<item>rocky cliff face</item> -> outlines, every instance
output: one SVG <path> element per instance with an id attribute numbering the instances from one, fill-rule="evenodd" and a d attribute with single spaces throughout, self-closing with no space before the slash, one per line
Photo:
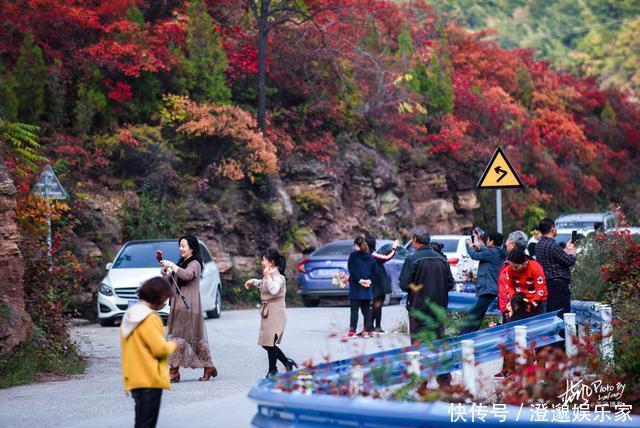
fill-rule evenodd
<path id="1" fill-rule="evenodd" d="M 226 280 L 239 280 L 252 274 L 258 264 L 256 252 L 270 245 L 278 245 L 290 254 L 291 261 L 301 259 L 304 248 L 315 247 L 332 240 L 354 238 L 361 233 L 381 237 L 409 237 L 413 226 L 426 223 L 434 233 L 458 233 L 472 226 L 472 211 L 478 204 L 474 190 L 470 187 L 453 191 L 443 170 L 437 166 L 429 170 L 416 169 L 410 165 L 396 169 L 374 150 L 352 142 L 330 167 L 321 162 L 295 157 L 281 165 L 280 176 L 271 180 L 269 193 L 255 197 L 247 194 L 246 189 L 235 189 L 216 203 L 208 203 L 200 198 L 190 201 L 193 216 L 188 222 L 188 229 L 202 238 L 210 247 Z"/>
<path id="2" fill-rule="evenodd" d="M 20 238 L 18 232 L 15 220 L 16 192 L 13 182 L 7 172 L 0 148 L 0 354 L 7 353 L 26 338 L 30 324 L 30 319 L 25 310 L 23 279 L 23 270 L 22 257 L 17 245 Z"/>
<path id="3" fill-rule="evenodd" d="M 195 234 L 206 243 L 214 256 L 225 281 L 238 282 L 255 273 L 259 265 L 258 252 L 270 245 L 277 245 L 289 253 L 291 263 L 300 259 L 305 248 L 316 247 L 331 240 L 353 238 L 359 234 L 369 234 L 380 237 L 409 237 L 412 226 L 425 223 L 436 233 L 457 233 L 471 226 L 471 212 L 478 204 L 472 187 L 449 183 L 443 167 L 436 165 L 429 169 L 417 168 L 410 163 L 397 169 L 372 149 L 354 142 L 347 145 L 342 154 L 329 167 L 324 163 L 299 157 L 291 158 L 281 165 L 279 176 L 250 187 L 236 183 L 220 184 L 204 194 L 190 195 L 187 201 L 188 213 L 184 230 Z M 136 197 L 134 193 L 113 192 L 97 189 L 86 201 L 86 211 L 81 217 L 83 224 L 80 235 L 85 242 L 78 245 L 87 252 L 109 245 L 113 255 L 121 243 L 117 213 L 124 200 Z"/>

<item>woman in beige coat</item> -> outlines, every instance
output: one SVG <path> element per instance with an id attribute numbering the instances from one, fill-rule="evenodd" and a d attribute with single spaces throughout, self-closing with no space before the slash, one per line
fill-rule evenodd
<path id="1" fill-rule="evenodd" d="M 298 366 L 295 361 L 287 357 L 277 345 L 281 343 L 287 319 L 285 299 L 286 291 L 286 279 L 284 275 L 286 264 L 285 258 L 275 249 L 269 249 L 262 255 L 263 279 L 250 279 L 245 284 L 246 290 L 255 285 L 260 289 L 261 301 L 260 312 L 261 318 L 258 345 L 263 347 L 267 351 L 269 363 L 267 378 L 274 376 L 278 373 L 276 364 L 278 360 L 283 364 L 287 372 Z"/>
<path id="2" fill-rule="evenodd" d="M 187 307 L 176 292 L 170 299 L 170 313 L 167 324 L 168 328 L 168 338 L 186 344 L 183 348 L 176 352 L 169 358 L 170 370 L 170 379 L 173 384 L 180 381 L 179 367 L 196 368 L 203 368 L 204 372 L 199 381 L 206 381 L 218 375 L 212 361 L 200 299 L 200 278 L 203 265 L 201 259 L 198 240 L 194 235 L 187 235 L 179 238 L 179 245 L 180 259 L 177 264 L 167 260 L 161 260 L 163 277 L 167 278 L 171 274 L 170 282 L 179 286 L 187 302 Z"/>

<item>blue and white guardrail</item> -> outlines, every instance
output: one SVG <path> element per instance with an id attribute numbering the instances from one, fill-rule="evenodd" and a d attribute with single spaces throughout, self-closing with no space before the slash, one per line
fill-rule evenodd
<path id="1" fill-rule="evenodd" d="M 306 393 L 281 391 L 275 385 L 304 381 L 309 375 L 299 376 L 303 371 L 279 374 L 276 378 L 261 380 L 250 390 L 249 397 L 258 403 L 258 411 L 251 422 L 254 427 L 295 427 L 308 428 L 332 425 L 354 427 L 444 427 L 453 424 L 475 422 L 487 427 L 499 427 L 514 423 L 527 427 L 539 427 L 546 424 L 540 420 L 540 409 L 497 404 L 490 406 L 479 404 L 455 404 L 439 402 L 430 403 L 391 401 L 361 397 L 359 392 L 368 392 L 367 388 L 391 387 L 407 381 L 406 373 L 420 374 L 423 378 L 462 369 L 464 386 L 475 396 L 476 390 L 476 364 L 500 358 L 503 347 L 513 352 L 523 353 L 528 343 L 535 342 L 535 346 L 544 346 L 563 341 L 569 356 L 577 352 L 573 340 L 576 334 L 576 323 L 588 326 L 588 330 L 601 330 L 606 341 L 611 338 L 611 307 L 593 302 L 572 301 L 572 309 L 575 313 L 564 314 L 564 322 L 553 312 L 451 338 L 439 340 L 417 347 L 407 347 L 321 364 L 313 368 L 311 377 L 323 381 L 312 383 L 314 389 L 305 388 Z M 616 413 L 584 410 L 579 420 L 556 420 L 557 424 L 571 422 L 581 427 L 640 427 L 640 417 L 630 414 L 629 406 Z M 463 310 L 475 301 L 475 296 L 451 292 L 449 310 Z M 335 385 L 348 386 L 353 398 L 329 394 Z M 385 377 L 375 380 L 376 376 L 368 376 L 368 385 L 362 381 L 372 368 L 384 367 Z M 603 341 L 602 350 L 605 357 L 612 358 L 612 343 Z M 564 330 L 566 339 L 559 333 Z M 553 409 L 548 411 L 557 417 Z"/>

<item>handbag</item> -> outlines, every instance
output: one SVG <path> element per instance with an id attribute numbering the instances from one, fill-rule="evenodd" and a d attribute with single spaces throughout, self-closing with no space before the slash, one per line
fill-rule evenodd
<path id="1" fill-rule="evenodd" d="M 260 314 L 263 319 L 266 319 L 268 316 L 269 302 L 267 301 L 262 301 L 260 307 Z"/>

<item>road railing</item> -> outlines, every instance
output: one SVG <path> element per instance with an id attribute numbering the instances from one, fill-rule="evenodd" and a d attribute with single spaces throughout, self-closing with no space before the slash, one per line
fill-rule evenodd
<path id="1" fill-rule="evenodd" d="M 258 412 L 252 421 L 255 427 L 316 427 L 328 424 L 375 427 L 390 426 L 449 426 L 453 422 L 450 403 L 418 403 L 366 398 L 377 390 L 392 389 L 407 382 L 413 375 L 427 380 L 436 375 L 462 370 L 462 383 L 473 396 L 478 397 L 477 364 L 501 358 L 503 349 L 516 353 L 521 363 L 530 344 L 540 347 L 564 341 L 568 355 L 577 354 L 576 336 L 581 325 L 588 332 L 599 331 L 607 341 L 601 348 L 604 358 L 612 358 L 611 307 L 590 302 L 571 301 L 573 313 L 565 313 L 562 320 L 552 312 L 450 338 L 432 341 L 424 345 L 401 348 L 320 364 L 312 368 L 279 375 L 273 379 L 260 381 L 249 391 L 249 397 L 258 403 Z M 505 418 L 481 424 L 488 427 L 504 426 L 506 422 L 526 426 L 542 426 L 534 417 L 535 410 L 525 407 L 500 405 Z M 595 423 L 597 416 L 591 414 L 574 424 L 581 427 L 640 426 L 640 419 L 631 416 L 623 423 L 603 419 Z M 450 294 L 449 310 L 461 310 L 476 298 Z M 474 404 L 458 404 L 457 412 L 472 414 Z M 340 388 L 348 397 L 335 395 L 335 391 Z"/>

